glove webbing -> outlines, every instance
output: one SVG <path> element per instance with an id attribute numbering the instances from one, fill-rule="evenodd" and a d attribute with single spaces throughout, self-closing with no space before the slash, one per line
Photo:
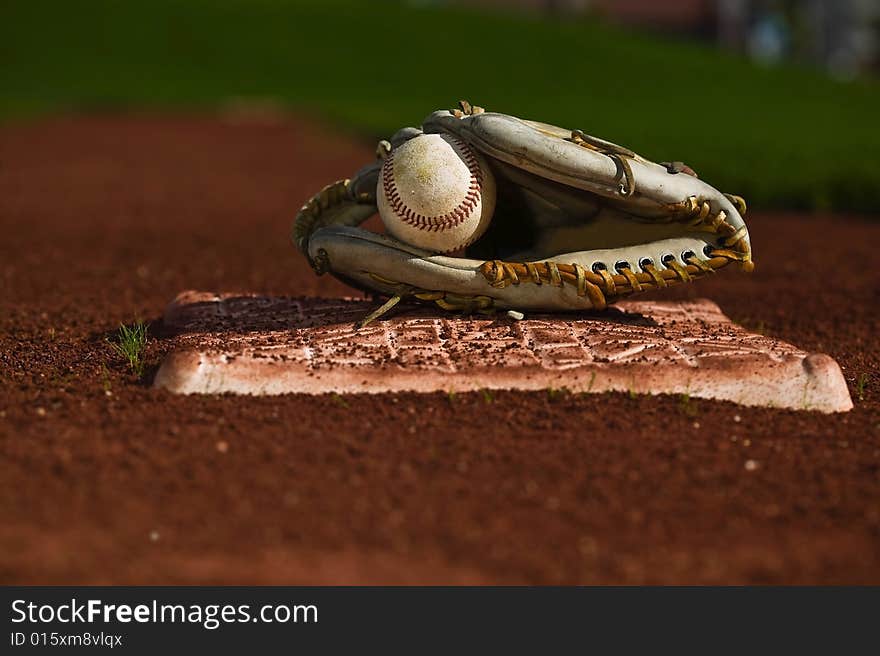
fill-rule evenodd
<path id="1" fill-rule="evenodd" d="M 316 229 L 329 224 L 347 226 L 359 225 L 376 211 L 374 199 L 365 195 L 357 198 L 351 188 L 351 180 L 343 179 L 326 186 L 306 202 L 300 209 L 293 223 L 291 237 L 298 249 L 304 254 L 315 271 L 319 274 L 326 273 L 326 264 L 320 256 L 313 259 L 309 256 L 309 240 Z"/>
<path id="2" fill-rule="evenodd" d="M 484 262 L 479 269 L 492 287 L 501 288 L 526 282 L 538 285 L 549 284 L 560 287 L 567 283 L 576 286 L 578 296 L 586 296 L 594 308 L 602 310 L 607 307 L 609 297 L 616 297 L 690 281 L 705 276 L 726 265 L 732 260 L 742 260 L 742 254 L 723 249 L 716 249 L 711 252 L 712 258 L 705 262 L 694 256 L 688 260 L 686 267 L 672 259 L 665 263 L 667 269 L 659 270 L 652 264 L 642 265 L 643 272 L 635 272 L 628 268 L 622 268 L 620 274 L 613 274 L 605 269 L 590 271 L 580 264 L 563 264 L 550 261 L 540 262 L 514 263 L 494 260 Z"/>
<path id="3" fill-rule="evenodd" d="M 727 221 L 727 214 L 723 209 L 713 214 L 709 201 L 695 196 L 690 196 L 683 201 L 668 206 L 670 211 L 670 219 L 688 224 L 695 229 L 721 235 L 721 243 L 724 248 L 715 251 L 719 256 L 740 262 L 745 271 L 750 272 L 755 268 L 751 258 L 750 244 L 746 241 L 747 230 L 745 226 L 736 228 Z M 746 204 L 743 198 L 732 194 L 724 194 L 743 216 L 746 212 Z"/>
<path id="4" fill-rule="evenodd" d="M 308 256 L 308 241 L 320 217 L 328 208 L 339 205 L 348 198 L 348 185 L 350 180 L 346 179 L 337 181 L 324 187 L 307 201 L 300 209 L 296 216 L 293 226 L 292 239 L 301 252 Z"/>

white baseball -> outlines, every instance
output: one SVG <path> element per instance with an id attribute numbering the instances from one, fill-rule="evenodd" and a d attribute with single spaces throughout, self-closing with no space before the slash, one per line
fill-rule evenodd
<path id="1" fill-rule="evenodd" d="M 402 242 L 427 250 L 444 253 L 460 249 L 477 240 L 487 229 L 495 209 L 496 189 L 494 177 L 486 162 L 467 144 L 454 136 L 429 134 L 413 138 L 391 151 L 384 161 L 377 185 L 377 203 L 380 215 L 388 232 Z"/>

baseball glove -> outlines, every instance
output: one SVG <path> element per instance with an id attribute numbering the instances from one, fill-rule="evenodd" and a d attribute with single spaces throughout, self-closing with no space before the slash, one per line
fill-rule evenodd
<path id="1" fill-rule="evenodd" d="M 362 323 L 370 322 L 404 298 L 432 302 L 446 310 L 489 313 L 497 309 L 549 311 L 600 309 L 629 294 L 690 282 L 736 261 L 747 271 L 753 268 L 749 236 L 743 217 L 746 207 L 742 198 L 715 190 L 681 162 L 654 163 L 623 147 L 581 132 L 485 111 L 462 100 L 460 109 L 435 111 L 420 128 L 404 128 L 378 146 L 378 159 L 353 176 L 325 187 L 301 208 L 293 225 L 293 241 L 319 275 L 328 272 L 355 287 L 390 298 Z M 494 216 L 486 232 L 459 257 L 433 253 L 357 226 L 377 211 L 377 184 L 384 158 L 403 143 L 426 132 L 454 136 L 479 152 L 492 170 L 498 188 Z"/>

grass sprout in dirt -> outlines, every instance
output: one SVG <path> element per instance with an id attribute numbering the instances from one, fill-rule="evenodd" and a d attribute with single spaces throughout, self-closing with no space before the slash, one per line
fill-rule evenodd
<path id="1" fill-rule="evenodd" d="M 143 322 L 139 321 L 130 326 L 121 323 L 116 336 L 115 341 L 107 340 L 112 349 L 127 362 L 132 373 L 139 378 L 143 376 L 145 364 L 144 355 L 148 338 L 148 328 Z"/>
<path id="2" fill-rule="evenodd" d="M 856 384 L 856 392 L 858 400 L 862 403 L 865 399 L 865 393 L 867 386 L 868 378 L 866 373 L 859 374 Z"/>

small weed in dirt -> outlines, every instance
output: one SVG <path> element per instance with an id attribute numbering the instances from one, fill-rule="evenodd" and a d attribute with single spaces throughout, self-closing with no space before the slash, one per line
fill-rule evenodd
<path id="1" fill-rule="evenodd" d="M 695 403 L 693 403 L 689 393 L 681 393 L 678 402 L 679 410 L 688 417 L 695 417 L 698 413 L 698 409 Z"/>
<path id="2" fill-rule="evenodd" d="M 548 387 L 546 391 L 548 400 L 552 402 L 552 401 L 560 399 L 565 397 L 570 393 L 569 389 L 565 387 L 558 388 Z"/>
<path id="3" fill-rule="evenodd" d="M 340 406 L 344 408 L 349 408 L 348 402 L 339 394 L 335 392 L 331 394 L 331 398 L 333 402 Z"/>
<path id="4" fill-rule="evenodd" d="M 495 400 L 490 390 L 484 388 L 481 391 L 483 399 L 486 404 L 491 404 Z"/>
<path id="5" fill-rule="evenodd" d="M 590 381 L 587 389 L 587 393 L 591 392 L 596 379 L 596 375 L 597 375 L 595 371 L 592 371 Z"/>
<path id="6" fill-rule="evenodd" d="M 453 390 L 449 390 L 447 393 L 447 398 L 450 405 L 454 404 L 454 403 L 456 399 L 456 392 Z"/>
<path id="7" fill-rule="evenodd" d="M 127 361 L 132 372 L 139 378 L 143 376 L 145 364 L 143 357 L 148 337 L 146 324 L 140 321 L 129 327 L 121 323 L 115 341 L 107 340 L 113 350 Z"/>
<path id="8" fill-rule="evenodd" d="M 856 382 L 856 394 L 859 401 L 863 402 L 865 398 L 865 392 L 867 387 L 868 377 L 866 373 L 861 373 Z"/>

